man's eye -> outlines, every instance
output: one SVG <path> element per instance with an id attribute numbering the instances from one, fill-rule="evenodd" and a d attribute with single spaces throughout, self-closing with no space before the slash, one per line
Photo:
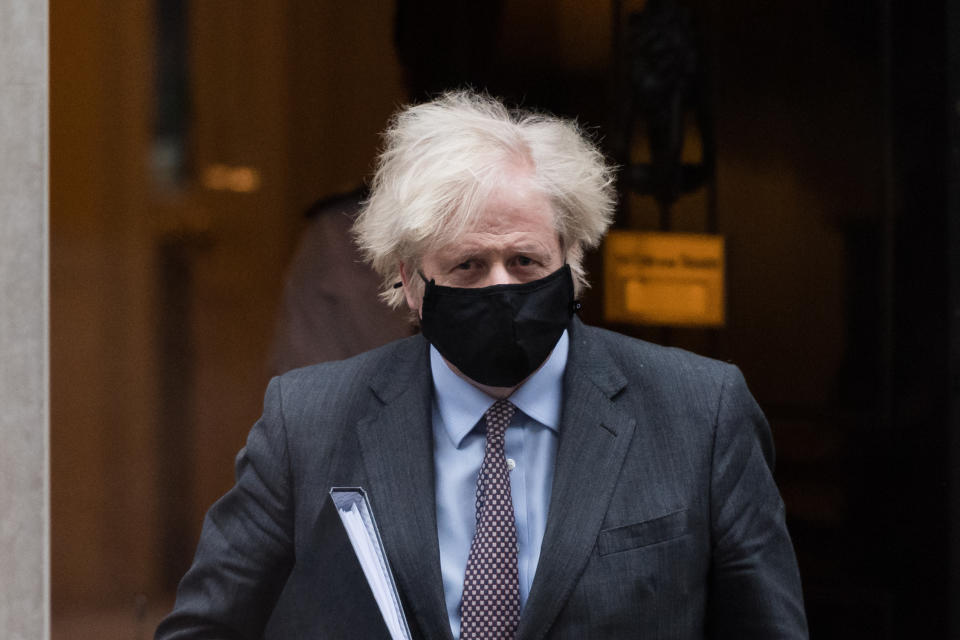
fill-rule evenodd
<path id="1" fill-rule="evenodd" d="M 529 266 L 533 264 L 533 260 L 528 257 L 524 256 L 519 256 L 517 259 L 517 264 L 520 266 Z"/>
<path id="2" fill-rule="evenodd" d="M 458 270 L 468 270 L 472 267 L 472 263 L 471 261 L 468 261 L 460 263 L 455 267 Z"/>

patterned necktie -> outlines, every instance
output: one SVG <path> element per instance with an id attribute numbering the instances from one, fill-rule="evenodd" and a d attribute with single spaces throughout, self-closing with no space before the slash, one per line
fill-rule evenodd
<path id="1" fill-rule="evenodd" d="M 478 478 L 476 505 L 476 533 L 471 545 L 465 573 L 461 610 L 461 640 L 489 639 L 504 640 L 513 638 L 519 622 L 519 586 L 517 556 L 517 537 L 509 475 L 504 452 L 505 431 L 516 409 L 508 400 L 499 400 L 483 415 L 487 425 L 485 454 Z"/>

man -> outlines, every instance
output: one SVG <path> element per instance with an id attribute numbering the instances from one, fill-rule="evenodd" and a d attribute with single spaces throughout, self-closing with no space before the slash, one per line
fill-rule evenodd
<path id="1" fill-rule="evenodd" d="M 354 228 L 361 248 L 384 279 L 384 297 L 391 305 L 407 304 L 423 333 L 344 361 L 295 370 L 270 382 L 263 411 L 237 461 L 237 484 L 207 515 L 194 565 L 182 581 L 174 611 L 158 630 L 158 638 L 243 637 L 330 637 L 339 587 L 336 575 L 325 574 L 324 540 L 314 527 L 330 486 L 362 486 L 368 493 L 414 638 L 805 638 L 806 630 L 798 574 L 779 495 L 771 477 L 772 447 L 768 426 L 736 367 L 582 325 L 574 315 L 576 291 L 583 286 L 582 251 L 600 242 L 613 208 L 610 169 L 572 123 L 545 116 L 509 113 L 498 101 L 468 93 L 454 93 L 398 113 L 388 131 L 369 199 Z"/>

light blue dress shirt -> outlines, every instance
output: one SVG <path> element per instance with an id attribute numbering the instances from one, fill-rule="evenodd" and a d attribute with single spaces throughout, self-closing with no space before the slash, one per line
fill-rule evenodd
<path id="1" fill-rule="evenodd" d="M 441 568 L 448 616 L 454 638 L 460 637 L 460 608 L 465 570 L 476 524 L 475 502 L 477 477 L 484 456 L 485 436 L 475 428 L 486 411 L 496 401 L 453 372 L 432 345 L 430 351 L 434 390 L 432 411 L 438 533 Z M 568 354 L 569 340 L 566 330 L 544 365 L 510 396 L 509 400 L 518 408 L 506 432 L 505 451 L 509 466 L 515 465 L 510 474 L 511 488 L 518 538 L 518 558 L 520 605 L 522 611 L 528 597 L 540 554 L 550 498 L 557 447 L 562 397 L 562 381 Z"/>

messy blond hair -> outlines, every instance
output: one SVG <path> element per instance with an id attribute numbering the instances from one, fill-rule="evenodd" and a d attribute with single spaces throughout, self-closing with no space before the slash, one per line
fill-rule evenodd
<path id="1" fill-rule="evenodd" d="M 451 243 L 476 222 L 486 203 L 511 168 L 524 167 L 532 185 L 547 196 L 555 213 L 555 224 L 578 290 L 587 285 L 581 263 L 584 250 L 597 246 L 612 219 L 614 204 L 613 172 L 596 146 L 586 137 L 575 122 L 544 114 L 509 110 L 499 101 L 479 93 L 460 91 L 447 93 L 430 102 L 407 107 L 395 114 L 383 136 L 384 144 L 372 181 L 370 193 L 352 229 L 361 252 L 383 279 L 382 298 L 394 308 L 400 305 L 405 295 L 393 285 L 400 280 L 400 263 L 416 270 L 425 251 Z"/>

